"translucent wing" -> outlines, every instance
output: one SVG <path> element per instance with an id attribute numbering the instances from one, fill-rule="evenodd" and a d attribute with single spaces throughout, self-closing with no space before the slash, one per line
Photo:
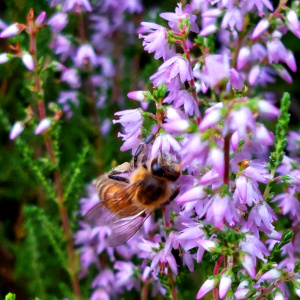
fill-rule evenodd
<path id="1" fill-rule="evenodd" d="M 110 198 L 103 200 L 95 206 L 89 210 L 85 216 L 86 221 L 93 226 L 100 226 L 109 225 L 113 222 L 115 222 L 122 218 L 136 215 L 143 210 L 132 204 L 132 197 L 134 196 L 136 189 L 141 182 L 142 181 L 138 181 L 128 186 L 121 185 L 121 186 Z"/>
<path id="2" fill-rule="evenodd" d="M 111 234 L 108 237 L 106 241 L 107 241 L 107 245 L 110 247 L 115 247 L 120 245 L 124 243 L 134 235 L 143 224 L 147 218 L 151 215 L 152 211 L 141 211 L 141 212 L 134 216 L 132 216 L 125 218 L 120 219 L 117 221 L 111 223 L 110 226 L 112 230 Z"/>

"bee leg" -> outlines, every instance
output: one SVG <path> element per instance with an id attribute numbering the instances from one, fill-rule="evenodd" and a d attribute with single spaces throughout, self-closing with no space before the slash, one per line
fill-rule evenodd
<path id="1" fill-rule="evenodd" d="M 137 168 L 138 160 L 139 156 L 144 152 L 143 160 L 142 159 L 142 163 L 144 166 L 143 162 L 145 162 L 147 160 L 147 156 L 145 152 L 146 145 L 148 144 L 154 139 L 155 135 L 151 133 L 151 134 L 146 137 L 144 141 L 140 143 L 138 147 L 134 156 L 134 168 Z"/>
<path id="2" fill-rule="evenodd" d="M 131 165 L 127 162 L 118 166 L 111 171 L 108 175 L 109 178 L 115 180 L 124 182 L 129 183 L 129 180 L 127 178 L 120 176 L 119 175 L 119 174 L 123 174 L 128 173 L 132 171 Z"/>
<path id="3" fill-rule="evenodd" d="M 177 187 L 173 192 L 169 199 L 162 205 L 162 208 L 167 205 L 171 203 L 178 195 L 180 191 L 180 187 Z"/>

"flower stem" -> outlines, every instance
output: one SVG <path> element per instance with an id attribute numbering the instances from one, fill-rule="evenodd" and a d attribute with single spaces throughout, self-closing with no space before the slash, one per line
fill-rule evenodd
<path id="1" fill-rule="evenodd" d="M 178 299 L 177 295 L 177 291 L 174 278 L 172 272 L 170 268 L 168 268 L 168 277 L 169 285 L 171 293 L 171 298 L 172 300 L 176 300 Z"/>
<path id="2" fill-rule="evenodd" d="M 149 284 L 148 280 L 144 282 L 141 294 L 141 300 L 147 300 L 148 296 Z"/>
<path id="3" fill-rule="evenodd" d="M 224 261 L 224 259 L 225 259 L 223 255 L 221 255 L 218 259 L 218 260 L 215 266 L 213 271 L 213 275 L 217 275 L 219 274 L 219 270 L 221 265 Z M 218 296 L 218 291 L 216 286 L 213 290 L 213 298 L 214 300 L 218 300 L 219 299 Z"/>
<path id="4" fill-rule="evenodd" d="M 75 266 L 76 260 L 72 236 L 72 232 L 70 226 L 66 207 L 64 205 L 64 201 L 62 185 L 62 180 L 60 171 L 57 160 L 54 154 L 52 144 L 51 138 L 45 132 L 44 138 L 47 154 L 50 159 L 52 164 L 56 166 L 54 173 L 54 180 L 56 191 L 57 198 L 57 202 L 63 229 L 64 237 L 67 243 L 68 261 L 68 269 L 71 279 L 74 293 L 78 299 L 81 299 L 80 293 L 79 282 L 76 273 Z M 36 35 L 36 30 L 34 26 L 33 15 L 33 10 L 31 9 L 28 16 L 29 37 L 30 41 L 30 48 L 29 50 L 32 56 L 34 63 L 34 68 L 33 73 L 35 85 L 35 89 L 37 93 L 38 106 L 39 118 L 42 119 L 46 117 L 46 113 L 43 93 L 42 82 L 40 77 L 38 73 L 37 54 Z"/>

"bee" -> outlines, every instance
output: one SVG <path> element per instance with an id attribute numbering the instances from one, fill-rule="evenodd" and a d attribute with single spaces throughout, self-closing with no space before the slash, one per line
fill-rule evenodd
<path id="1" fill-rule="evenodd" d="M 148 159 L 145 152 L 146 142 L 140 144 L 132 161 L 123 163 L 115 168 L 110 172 L 100 176 L 94 181 L 100 198 L 100 203 L 95 206 L 88 211 L 85 217 L 90 224 L 97 226 L 101 226 L 105 225 L 111 227 L 111 233 L 107 238 L 107 243 L 109 247 L 114 247 L 124 243 L 137 232 L 147 218 L 158 208 L 163 207 L 172 201 L 179 194 L 179 189 L 172 190 L 171 185 L 180 177 L 181 173 L 180 164 L 176 162 L 169 154 L 159 152 L 158 156 L 152 159 Z"/>

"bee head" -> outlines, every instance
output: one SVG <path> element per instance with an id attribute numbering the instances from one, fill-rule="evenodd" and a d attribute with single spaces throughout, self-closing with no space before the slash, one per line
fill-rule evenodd
<path id="1" fill-rule="evenodd" d="M 158 156 L 154 158 L 151 162 L 151 170 L 152 174 L 156 176 L 163 177 L 171 181 L 176 181 L 179 177 L 181 173 L 180 165 L 173 160 L 170 155 L 163 153 L 160 152 Z"/>

